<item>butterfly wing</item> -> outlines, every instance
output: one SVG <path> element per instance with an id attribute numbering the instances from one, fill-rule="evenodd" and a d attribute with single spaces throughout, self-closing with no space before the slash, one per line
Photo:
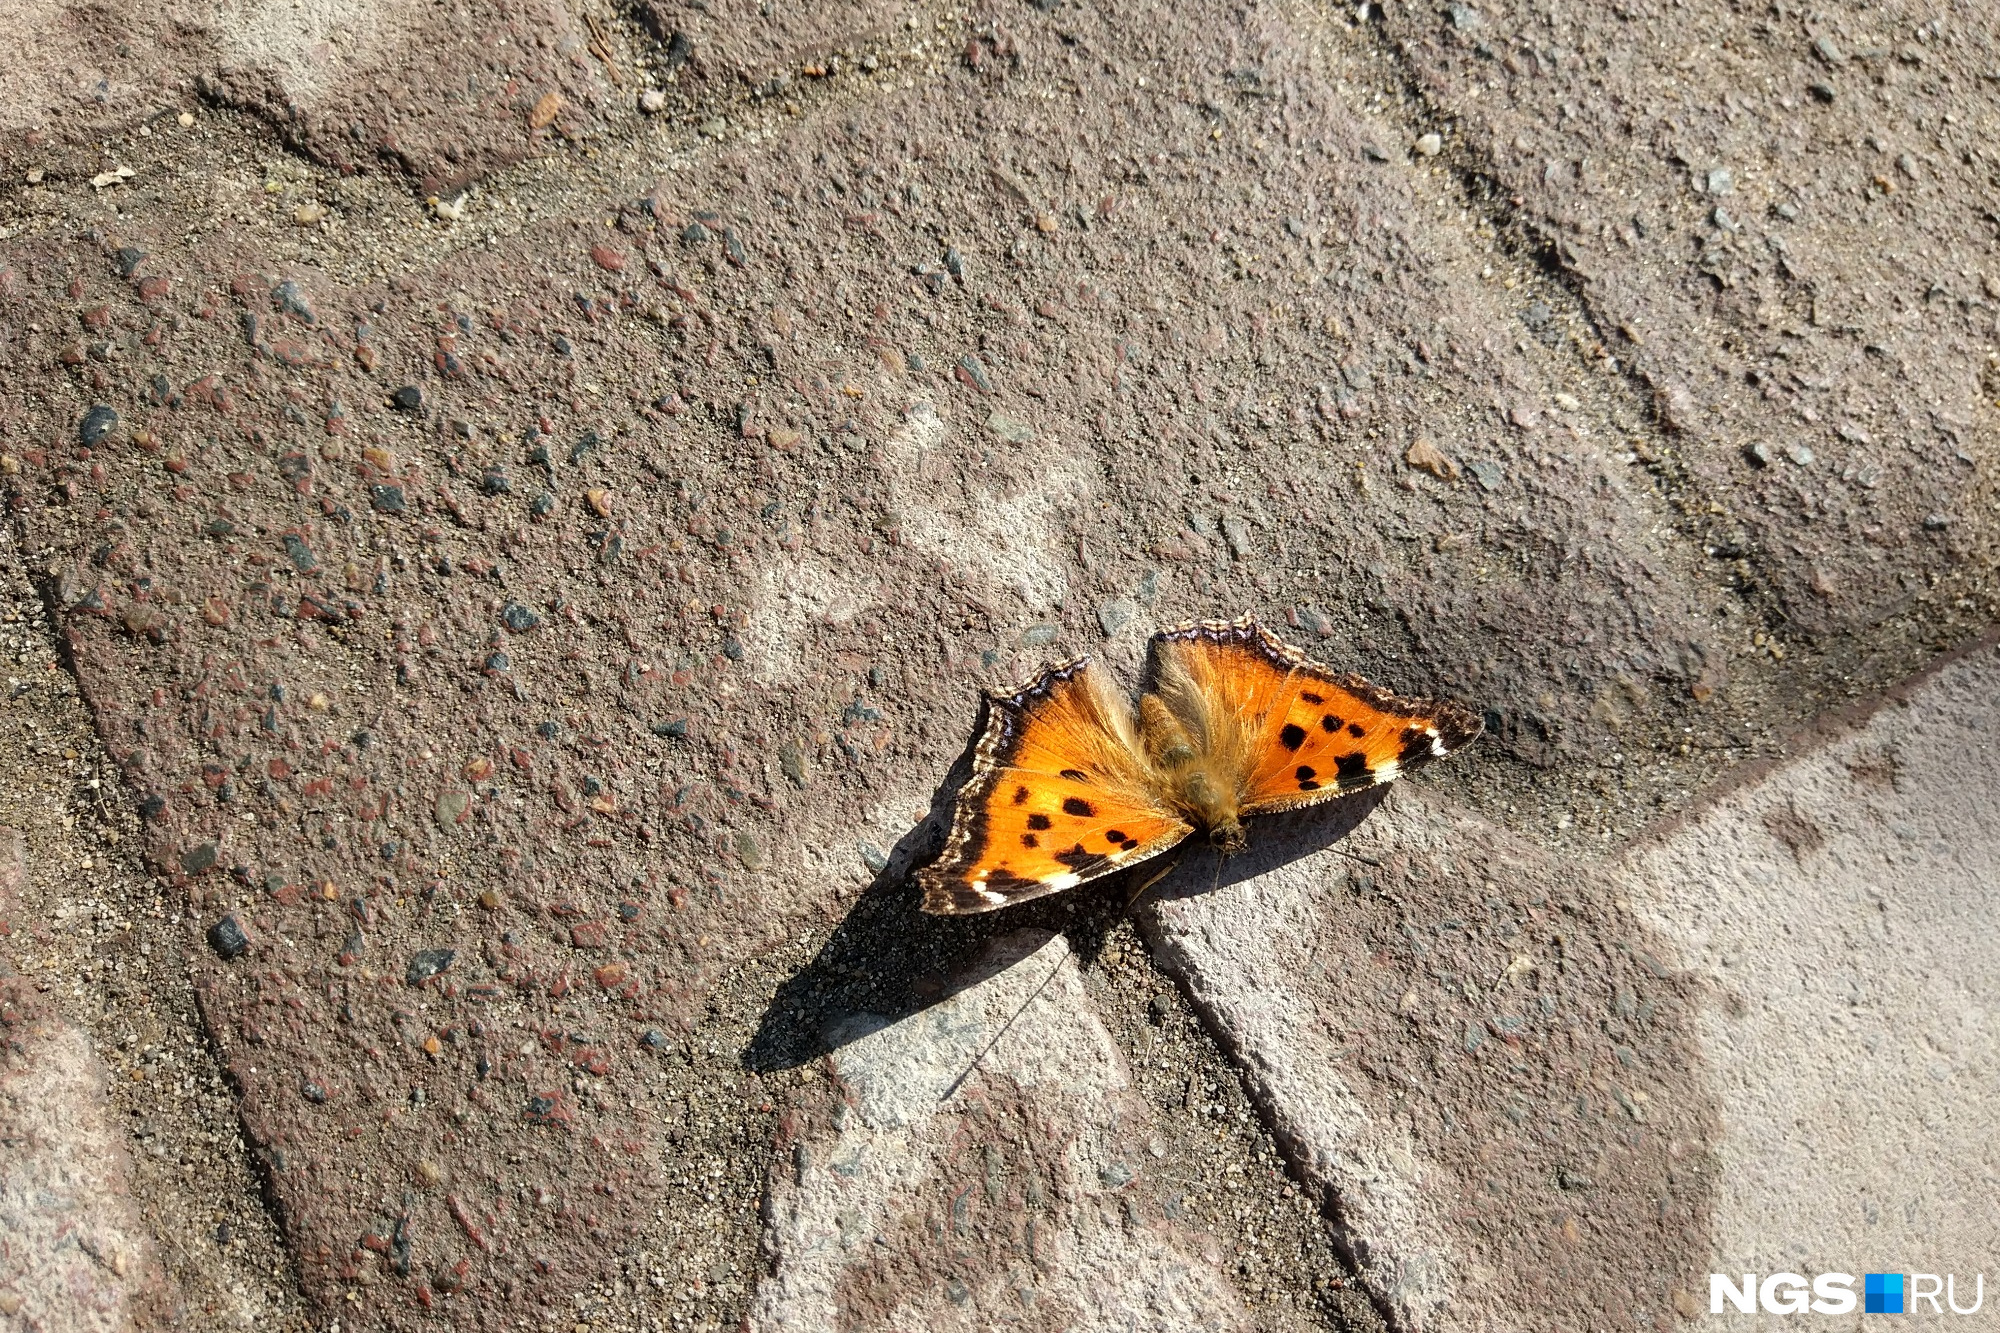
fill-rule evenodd
<path id="1" fill-rule="evenodd" d="M 1136 744 L 1129 706 L 1102 684 L 1085 659 L 1050 668 L 1038 680 L 1012 694 L 989 696 L 987 724 L 975 751 L 974 773 L 959 793 L 946 847 L 938 860 L 917 873 L 925 911 L 942 914 L 978 913 L 1067 889 L 1165 851 L 1193 831 L 1187 823 L 1159 802 L 1151 773 Z"/>
<path id="2" fill-rule="evenodd" d="M 1204 622 L 1163 632 L 1153 641 L 1153 685 L 1174 712 L 1200 730 L 1219 767 L 1237 773 L 1242 814 L 1251 815 L 1300 807 L 1379 785 L 1471 742 L 1484 728 L 1476 714 L 1455 703 L 1400 698 L 1354 674 L 1332 674 L 1246 617 L 1234 622 Z"/>

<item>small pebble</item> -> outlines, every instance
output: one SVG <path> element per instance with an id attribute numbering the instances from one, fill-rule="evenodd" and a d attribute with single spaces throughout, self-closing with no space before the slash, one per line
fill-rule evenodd
<path id="1" fill-rule="evenodd" d="M 1428 472 L 1442 480 L 1454 480 L 1458 475 L 1458 468 L 1455 462 L 1438 448 L 1427 436 L 1419 435 L 1406 452 L 1405 461 L 1410 467 Z"/>
<path id="2" fill-rule="evenodd" d="M 302 227 L 315 227 L 326 218 L 327 210 L 316 202 L 309 201 L 299 204 L 294 211 L 294 217 L 296 224 Z"/>
<path id="3" fill-rule="evenodd" d="M 413 412 L 421 410 L 424 402 L 424 396 L 420 387 L 413 384 L 405 384 L 392 391 L 390 398 L 392 405 L 399 410 Z"/>
<path id="4" fill-rule="evenodd" d="M 113 408 L 101 404 L 92 407 L 85 415 L 79 427 L 78 435 L 80 443 L 88 447 L 95 447 L 112 434 L 118 428 L 120 417 Z"/>
<path id="5" fill-rule="evenodd" d="M 1433 157 L 1439 154 L 1442 148 L 1442 139 L 1440 135 L 1435 133 L 1426 133 L 1416 140 L 1415 149 L 1418 154 L 1425 157 Z"/>
<path id="6" fill-rule="evenodd" d="M 650 115 L 657 114 L 665 109 L 667 104 L 667 96 L 663 89 L 654 88 L 645 90 L 639 97 L 639 106 L 642 112 Z"/>
<path id="7" fill-rule="evenodd" d="M 1814 451 L 1808 446 L 1802 443 L 1796 443 L 1788 447 L 1787 455 L 1795 465 L 1804 466 L 1810 465 L 1815 459 Z"/>
<path id="8" fill-rule="evenodd" d="M 455 958 L 455 950 L 447 948 L 432 948 L 418 951 L 413 954 L 406 970 L 406 984 L 416 986 L 448 970 Z"/>
<path id="9" fill-rule="evenodd" d="M 225 960 L 233 960 L 246 952 L 249 947 L 249 938 L 233 913 L 224 916 L 209 929 L 208 938 L 212 948 Z"/>
<path id="10" fill-rule="evenodd" d="M 1033 443 L 1036 437 L 1033 427 L 1022 421 L 998 412 L 990 413 L 985 424 L 987 429 L 1000 439 L 1009 443 L 1019 445 Z"/>
<path id="11" fill-rule="evenodd" d="M 780 746 L 779 755 L 781 772 L 795 785 L 802 788 L 807 785 L 809 776 L 804 751 L 797 743 L 788 742 Z"/>
<path id="12" fill-rule="evenodd" d="M 1230 514 L 1222 517 L 1219 524 L 1225 542 L 1233 558 L 1244 559 L 1251 555 L 1252 548 L 1247 524 L 1238 516 Z"/>

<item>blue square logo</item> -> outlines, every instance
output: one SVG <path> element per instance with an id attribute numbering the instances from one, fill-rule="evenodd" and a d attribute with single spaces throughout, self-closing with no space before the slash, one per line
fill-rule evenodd
<path id="1" fill-rule="evenodd" d="M 1864 1274 L 1864 1313 L 1904 1314 L 1904 1274 Z"/>

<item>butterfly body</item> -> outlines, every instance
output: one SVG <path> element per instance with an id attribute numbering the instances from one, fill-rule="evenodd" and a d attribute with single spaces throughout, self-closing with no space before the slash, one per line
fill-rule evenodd
<path id="1" fill-rule="evenodd" d="M 1478 717 L 1457 704 L 1400 699 L 1354 675 L 1332 675 L 1248 619 L 1183 625 L 1154 636 L 1143 689 L 1135 705 L 1084 658 L 1055 666 L 1017 692 L 989 696 L 986 724 L 975 751 L 973 775 L 961 790 L 943 855 L 918 874 L 926 911 L 949 914 L 985 911 L 1066 889 L 1160 854 L 1197 834 L 1226 855 L 1243 850 L 1248 817 L 1313 804 L 1372 787 L 1468 743 L 1482 730 Z"/>

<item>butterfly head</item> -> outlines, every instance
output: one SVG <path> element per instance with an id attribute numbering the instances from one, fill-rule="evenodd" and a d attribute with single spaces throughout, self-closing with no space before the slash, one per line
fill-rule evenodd
<path id="1" fill-rule="evenodd" d="M 1247 844 L 1243 828 L 1239 821 L 1233 816 L 1212 826 L 1206 831 L 1209 843 L 1225 855 L 1233 855 L 1242 851 Z"/>

